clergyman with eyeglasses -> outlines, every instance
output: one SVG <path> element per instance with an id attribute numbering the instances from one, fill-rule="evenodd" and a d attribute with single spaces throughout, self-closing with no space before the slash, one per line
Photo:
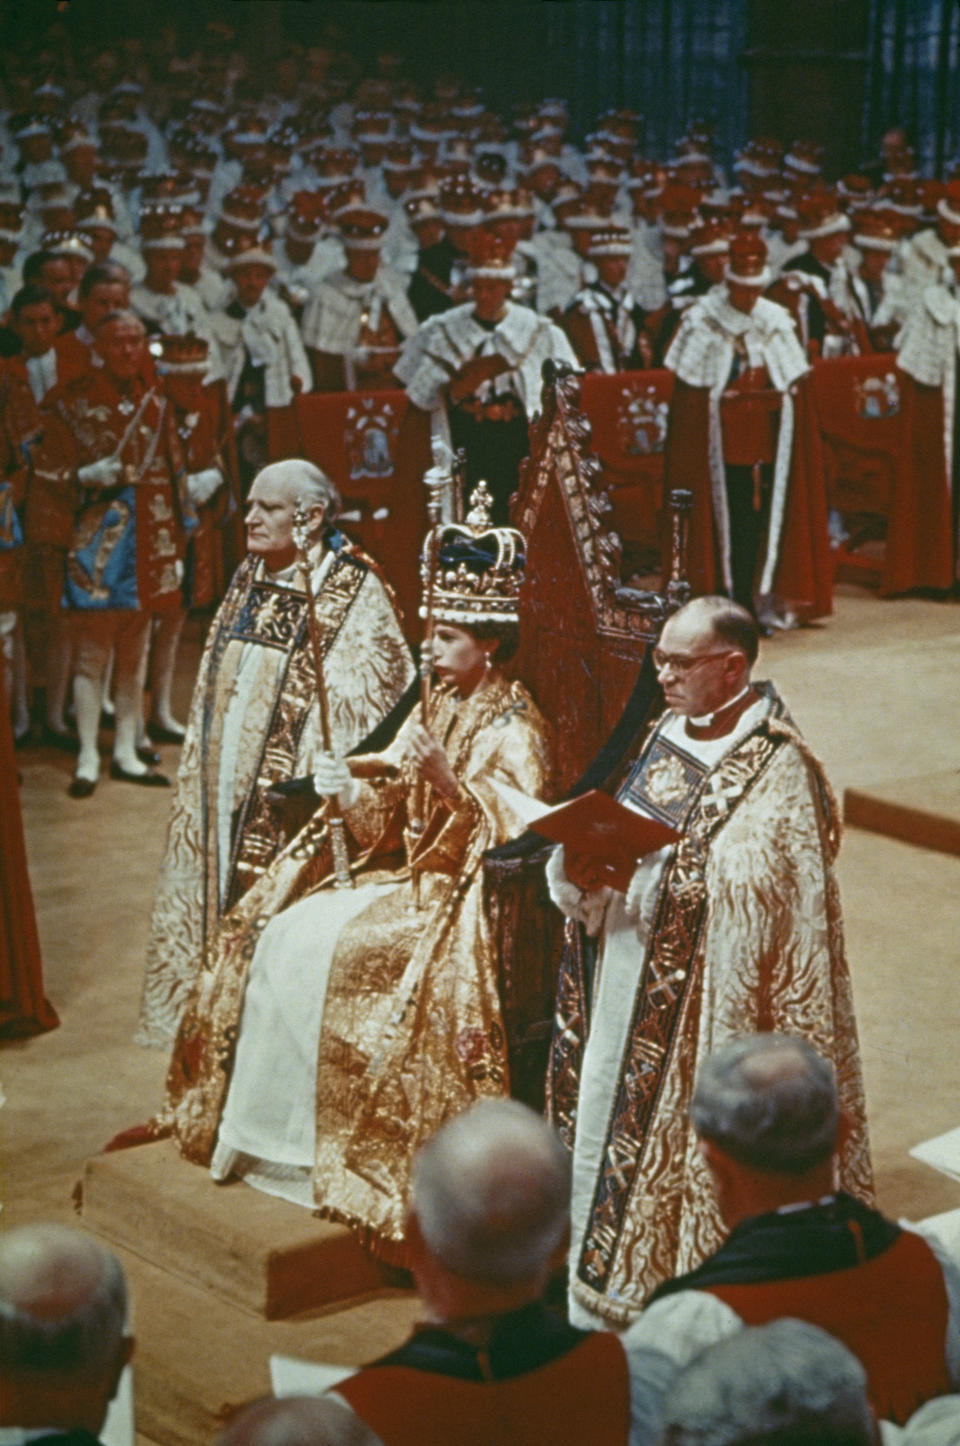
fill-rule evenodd
<path id="1" fill-rule="evenodd" d="M 750 679 L 758 648 L 757 623 L 746 609 L 724 597 L 701 597 L 668 619 L 653 657 L 667 706 L 617 788 L 619 802 L 677 828 L 679 841 L 638 859 L 626 894 L 605 882 L 605 865 L 585 854 L 555 849 L 547 869 L 551 898 L 568 917 L 551 1063 L 550 1092 L 554 1120 L 574 1152 L 569 1298 L 571 1320 L 579 1326 L 627 1325 L 660 1282 L 695 1267 L 723 1238 L 722 1220 L 687 1111 L 699 1063 L 727 1036 L 772 1030 L 801 1035 L 833 1063 L 849 1130 L 838 1162 L 838 1186 L 871 1203 L 872 1181 L 858 1045 L 834 866 L 840 838 L 839 812 L 821 765 L 803 741 L 773 685 Z"/>

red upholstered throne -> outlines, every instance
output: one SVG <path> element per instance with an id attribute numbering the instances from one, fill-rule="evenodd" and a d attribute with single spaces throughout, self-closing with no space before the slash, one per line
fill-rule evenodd
<path id="1" fill-rule="evenodd" d="M 540 418 L 531 426 L 531 447 L 512 510 L 512 520 L 525 534 L 528 545 L 527 577 L 521 597 L 521 641 L 516 670 L 555 729 L 555 796 L 598 785 L 613 773 L 660 699 L 646 658 L 666 617 L 690 594 L 684 571 L 689 494 L 676 494 L 672 510 L 671 553 L 664 570 L 669 580 L 663 593 L 641 592 L 621 584 L 621 542 L 613 526 L 614 512 L 603 486 L 603 467 L 591 450 L 591 427 L 582 407 L 581 389 L 587 379 L 547 363 Z M 510 1057 L 512 1094 L 541 1108 L 564 920 L 548 898 L 543 867 L 549 846 L 533 834 L 488 855 L 485 861 L 486 900 L 495 924 L 501 964 L 501 991 Z"/>

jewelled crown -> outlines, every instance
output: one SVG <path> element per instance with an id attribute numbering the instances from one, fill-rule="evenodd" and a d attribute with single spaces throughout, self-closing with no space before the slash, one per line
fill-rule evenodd
<path id="1" fill-rule="evenodd" d="M 526 541 L 516 528 L 491 526 L 491 494 L 482 480 L 473 492 L 464 522 L 443 525 L 436 540 L 429 534 L 420 559 L 424 601 L 420 609 L 420 617 L 426 617 L 431 568 L 435 560 L 436 571 L 433 592 L 433 613 L 435 620 L 466 627 L 483 622 L 516 623 L 518 614 L 518 599 L 526 561 Z"/>
<path id="2" fill-rule="evenodd" d="M 150 350 L 156 361 L 157 367 L 162 374 L 202 374 L 206 372 L 209 358 L 209 345 L 207 340 L 192 333 L 181 335 L 163 334 L 151 341 Z"/>

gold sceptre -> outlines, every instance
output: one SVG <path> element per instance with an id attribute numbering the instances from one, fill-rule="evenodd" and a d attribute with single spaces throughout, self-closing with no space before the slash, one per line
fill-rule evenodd
<path id="1" fill-rule="evenodd" d="M 434 465 L 425 473 L 423 481 L 428 490 L 427 513 L 430 526 L 425 546 L 426 566 L 423 573 L 425 626 L 420 658 L 420 690 L 422 726 L 429 731 L 433 666 L 432 646 L 433 642 L 435 593 L 440 527 L 445 504 L 450 508 L 451 470 L 452 453 L 441 439 L 435 437 L 432 447 Z M 426 783 L 419 772 L 414 786 L 413 813 L 409 825 L 410 848 L 412 853 L 424 832 L 426 807 Z M 412 876 L 414 910 L 421 908 L 420 870 L 413 867 Z"/>
<path id="2" fill-rule="evenodd" d="M 311 573 L 309 533 L 307 527 L 307 511 L 302 499 L 298 497 L 293 522 L 293 534 L 297 552 L 297 562 L 303 576 L 307 608 L 308 628 L 313 656 L 320 715 L 322 745 L 326 753 L 333 753 L 329 717 L 329 704 L 324 673 L 322 644 L 317 623 Z M 350 889 L 355 885 L 351 875 L 344 821 L 338 798 L 332 795 L 327 801 L 327 820 L 330 833 L 335 889 Z"/>

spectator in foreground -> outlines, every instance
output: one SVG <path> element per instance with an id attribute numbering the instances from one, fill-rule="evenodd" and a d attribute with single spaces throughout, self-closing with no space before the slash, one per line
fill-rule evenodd
<path id="1" fill-rule="evenodd" d="M 866 1373 L 852 1352 L 821 1329 L 800 1320 L 784 1319 L 746 1331 L 703 1350 L 677 1378 L 671 1389 L 661 1446 L 786 1446 L 874 1446 L 878 1433 L 867 1395 Z"/>
<path id="2" fill-rule="evenodd" d="M 564 1258 L 569 1234 L 569 1162 L 557 1135 L 536 1113 L 515 1100 L 483 1100 L 444 1125 L 416 1157 L 407 1238 L 414 1256 L 413 1271 L 428 1319 L 404 1346 L 338 1385 L 337 1391 L 387 1444 L 444 1441 L 470 1443 L 497 1441 L 499 1446 L 562 1446 L 589 1441 L 592 1446 L 657 1440 L 661 1401 L 673 1374 L 670 1364 L 652 1348 L 628 1352 L 616 1333 L 579 1331 L 551 1313 L 542 1300 L 549 1280 Z"/>
<path id="3" fill-rule="evenodd" d="M 127 1293 L 122 1269 L 116 1257 L 79 1230 L 54 1224 L 36 1224 L 11 1230 L 0 1239 L 0 1428 L 21 1428 L 34 1445 L 55 1437 L 57 1446 L 89 1446 L 98 1437 L 124 1368 L 132 1355 L 133 1341 L 126 1333 Z"/>
<path id="4" fill-rule="evenodd" d="M 865 1369 L 877 1417 L 903 1424 L 922 1403 L 955 1390 L 960 1380 L 960 1270 L 933 1233 L 900 1226 L 861 1201 L 834 1189 L 834 1162 L 846 1123 L 839 1111 L 833 1069 L 806 1040 L 794 1036 L 762 1034 L 731 1039 L 703 1062 L 689 1110 L 714 1182 L 721 1214 L 731 1233 L 725 1243 L 697 1269 L 660 1287 L 628 1334 L 632 1346 L 648 1343 L 685 1364 L 702 1347 L 743 1329 L 782 1317 L 798 1317 L 827 1329 L 853 1351 Z"/>

